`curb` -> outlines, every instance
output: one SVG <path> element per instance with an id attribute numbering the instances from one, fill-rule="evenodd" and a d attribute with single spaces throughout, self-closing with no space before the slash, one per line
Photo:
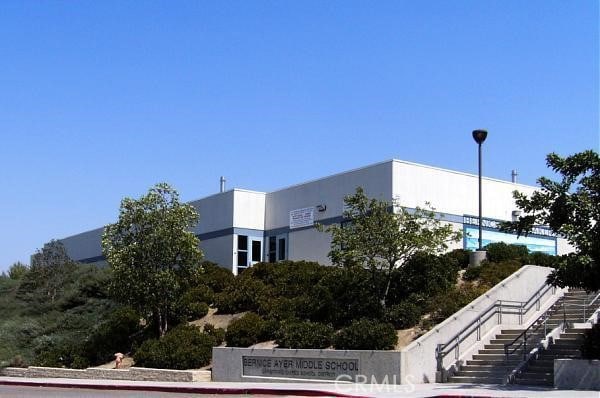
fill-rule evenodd
<path id="1" fill-rule="evenodd" d="M 166 386 L 134 385 L 128 384 L 120 385 L 83 383 L 71 384 L 54 382 L 14 381 L 1 380 L 0 385 L 13 386 L 36 387 L 61 388 L 71 388 L 101 390 L 130 391 L 137 391 L 160 392 L 217 395 L 271 395 L 276 396 L 281 395 L 296 396 L 319 397 L 360 398 L 372 398 L 372 397 L 339 393 L 331 391 L 327 391 L 306 389 L 281 389 L 259 388 L 215 387 L 200 387 Z"/>

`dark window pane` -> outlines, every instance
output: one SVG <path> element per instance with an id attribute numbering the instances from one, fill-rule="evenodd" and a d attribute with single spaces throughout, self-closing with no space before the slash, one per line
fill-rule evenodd
<path id="1" fill-rule="evenodd" d="M 247 252 L 245 251 L 242 252 L 238 251 L 237 258 L 238 259 L 237 264 L 240 267 L 247 267 L 248 265 L 247 256 Z"/>
<path id="2" fill-rule="evenodd" d="M 272 263 L 276 262 L 276 237 L 269 237 L 269 248 L 268 261 Z"/>
<path id="3" fill-rule="evenodd" d="M 286 246 L 285 248 L 286 241 L 283 237 L 282 239 L 279 239 L 279 260 L 285 260 Z"/>
<path id="4" fill-rule="evenodd" d="M 248 237 L 243 235 L 238 235 L 238 250 L 248 250 Z"/>
<path id="5" fill-rule="evenodd" d="M 259 241 L 252 241 L 252 260 L 253 262 L 257 262 L 261 261 L 261 242 Z"/>

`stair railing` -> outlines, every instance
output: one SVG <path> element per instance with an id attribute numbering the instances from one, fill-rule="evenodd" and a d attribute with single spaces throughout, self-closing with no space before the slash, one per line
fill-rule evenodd
<path id="1" fill-rule="evenodd" d="M 523 360 L 525 360 L 527 356 L 527 345 L 529 337 L 536 335 L 536 333 L 543 325 L 544 329 L 544 336 L 548 335 L 547 325 L 550 318 L 555 312 L 557 308 L 553 306 L 542 314 L 528 327 L 512 341 L 504 344 L 505 361 L 508 362 L 510 355 L 515 353 L 519 348 L 523 347 Z M 566 326 L 566 313 L 564 307 L 564 300 L 561 305 L 563 311 L 563 322 L 558 326 L 562 326 L 563 330 Z"/>
<path id="2" fill-rule="evenodd" d="M 443 363 L 444 359 L 449 353 L 454 352 L 454 358 L 457 362 L 460 356 L 460 344 L 475 333 L 478 342 L 481 338 L 481 325 L 486 322 L 495 315 L 497 315 L 497 323 L 501 325 L 503 314 L 509 315 L 519 315 L 519 324 L 522 324 L 524 315 L 535 305 L 536 311 L 540 309 L 541 303 L 541 298 L 550 290 L 555 294 L 555 288 L 544 283 L 526 302 L 506 300 L 498 300 L 481 313 L 480 315 L 457 333 L 444 344 L 438 344 L 436 348 L 436 354 L 437 371 L 443 372 L 444 368 Z"/>
<path id="3" fill-rule="evenodd" d="M 508 343 L 504 344 L 505 360 L 508 361 L 510 355 L 515 353 L 519 348 L 523 347 L 523 360 L 527 360 L 527 344 L 530 337 L 535 335 L 538 330 L 544 325 L 544 337 L 548 335 L 547 325 L 549 318 L 556 311 L 556 307 L 551 307 L 512 341 Z M 600 292 L 588 303 L 585 298 L 583 304 L 569 303 L 570 306 L 583 307 L 584 316 L 583 317 L 583 322 L 586 322 L 586 310 L 599 300 Z M 563 322 L 559 325 L 564 331 L 568 325 L 566 315 L 565 301 L 563 299 L 561 307 L 563 314 Z M 517 343 L 521 338 L 523 338 L 521 342 Z"/>

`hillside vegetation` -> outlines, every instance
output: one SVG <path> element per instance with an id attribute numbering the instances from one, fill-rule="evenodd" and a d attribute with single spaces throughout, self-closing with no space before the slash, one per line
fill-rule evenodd
<path id="1" fill-rule="evenodd" d="M 49 270 L 32 269 L 0 276 L 0 360 L 3 365 L 21 366 L 36 365 L 81 368 L 111 361 L 115 352 L 132 353 L 137 366 L 172 368 L 198 368 L 209 364 L 212 347 L 224 343 L 230 346 L 249 346 L 262 341 L 274 340 L 279 347 L 301 348 L 394 349 L 398 330 L 417 326 L 421 332 L 440 322 L 526 263 L 552 264 L 553 257 L 527 253 L 525 248 L 500 244 L 489 246 L 490 260 L 481 267 L 458 273 L 467 266 L 468 252 L 458 250 L 439 256 L 420 253 L 394 272 L 389 296 L 384 306 L 372 293 L 377 284 L 386 282 L 361 267 L 328 267 L 309 262 L 260 263 L 235 277 L 228 271 L 212 263 L 204 262 L 188 289 L 177 299 L 175 315 L 164 337 L 159 339 L 151 318 L 112 301 L 106 287 L 111 276 L 111 270 L 71 262 Z M 225 331 L 206 323 L 201 328 L 187 324 L 208 314 L 209 308 L 215 308 L 218 314 L 238 314 Z"/>

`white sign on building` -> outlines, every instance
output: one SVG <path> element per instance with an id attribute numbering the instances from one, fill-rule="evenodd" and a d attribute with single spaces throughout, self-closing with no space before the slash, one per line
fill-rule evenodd
<path id="1" fill-rule="evenodd" d="M 308 208 L 303 208 L 290 211 L 290 221 L 289 225 L 290 229 L 298 228 L 302 227 L 311 226 L 314 224 L 314 207 L 306 207 Z"/>

